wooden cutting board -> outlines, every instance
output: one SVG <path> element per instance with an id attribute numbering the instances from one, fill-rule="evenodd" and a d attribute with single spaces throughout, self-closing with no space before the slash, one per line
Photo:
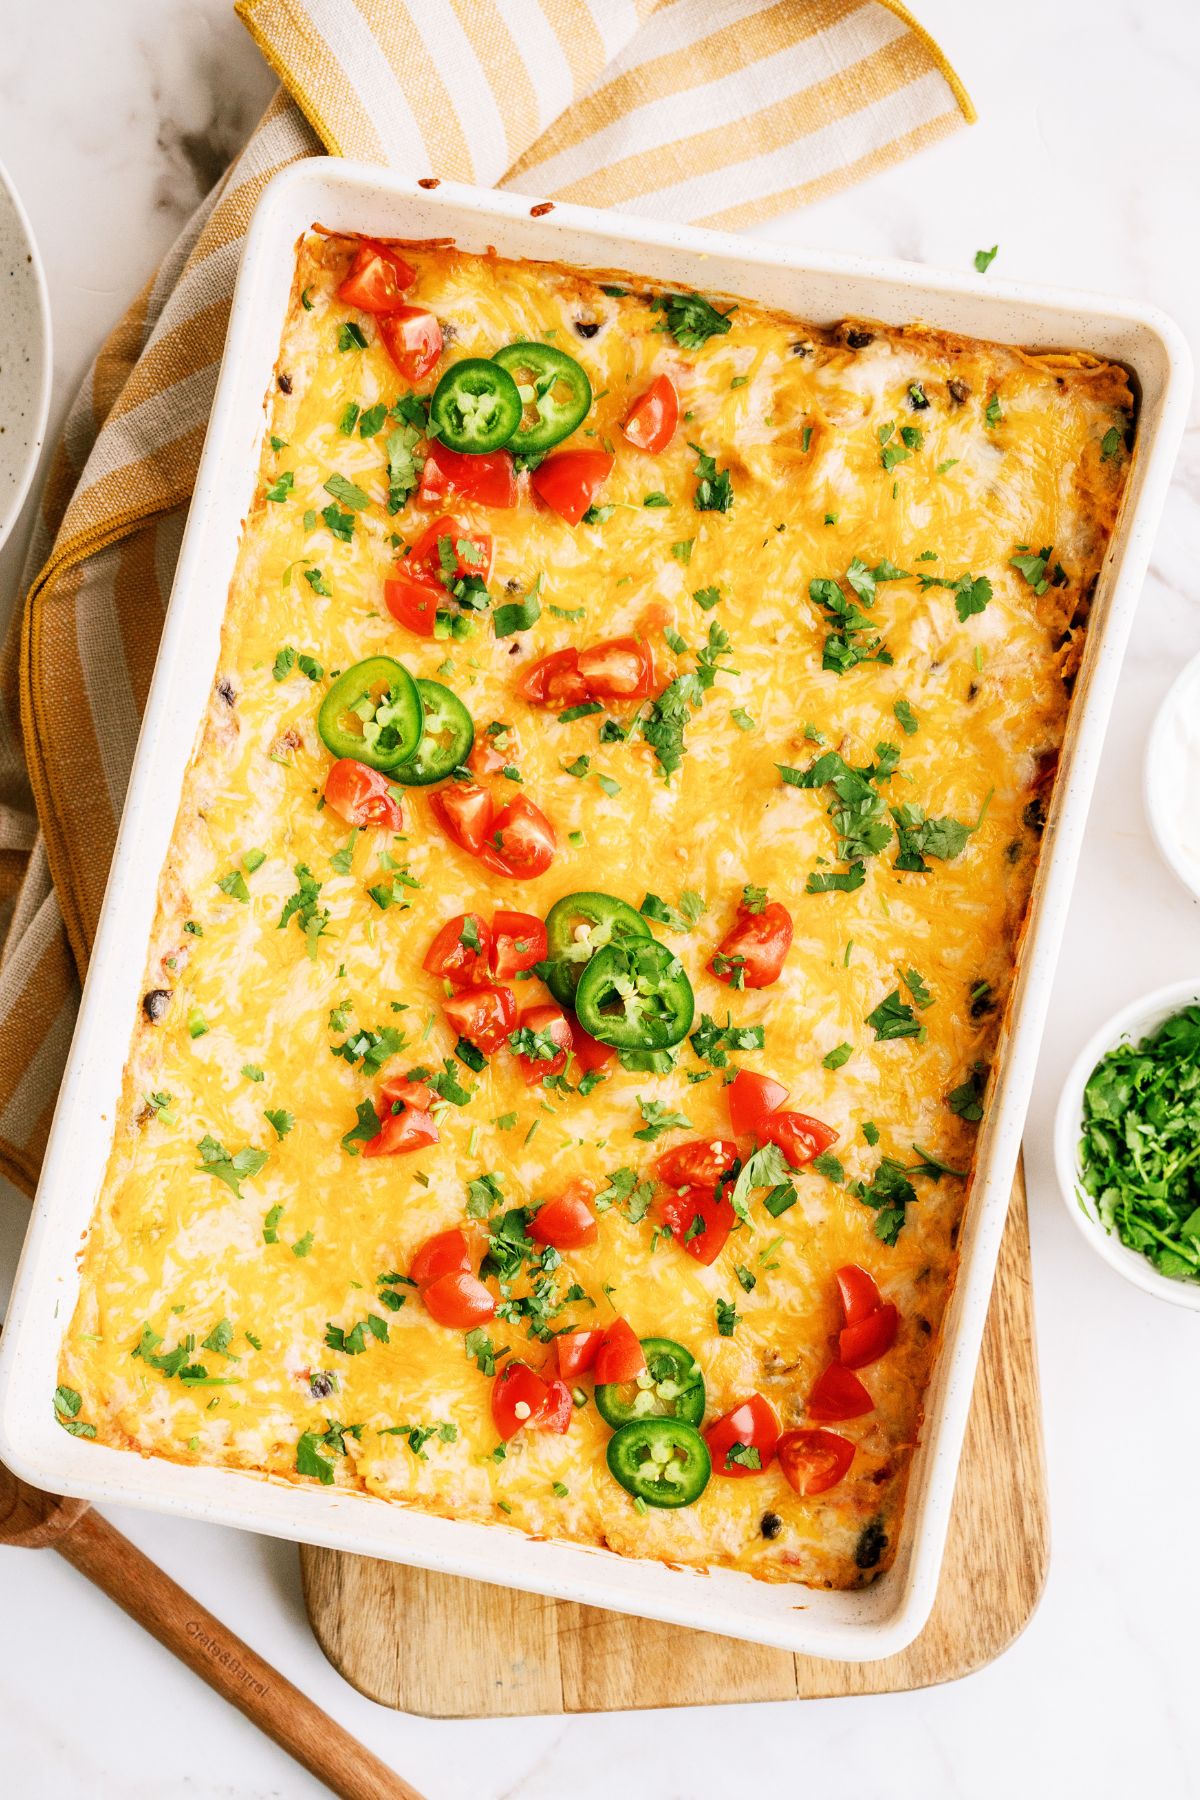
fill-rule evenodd
<path id="1" fill-rule="evenodd" d="M 435 1718 L 605 1711 L 742 1701 L 812 1698 L 909 1690 L 953 1680 L 986 1665 L 1013 1641 L 1032 1614 L 1044 1582 L 1048 1558 L 1048 1531 L 1030 1280 L 1028 1226 L 1023 1176 L 1018 1173 L 997 1272 L 936 1602 L 928 1626 L 907 1650 L 879 1662 L 852 1664 L 810 1658 L 488 1585 L 309 1546 L 300 1549 L 305 1601 L 317 1640 L 334 1667 L 358 1690 L 381 1704 Z"/>

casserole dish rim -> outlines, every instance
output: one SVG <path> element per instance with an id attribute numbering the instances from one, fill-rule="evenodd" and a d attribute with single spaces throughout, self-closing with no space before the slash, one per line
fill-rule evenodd
<path id="1" fill-rule="evenodd" d="M 376 167 L 314 157 L 278 173 L 263 193 L 248 232 L 215 396 L 83 999 L 0 1351 L 0 1454 L 21 1477 L 56 1492 L 174 1512 L 763 1642 L 799 1653 L 861 1661 L 896 1653 L 920 1631 L 933 1603 L 979 1351 L 1055 962 L 1107 719 L 1190 389 L 1188 353 L 1176 326 L 1152 309 L 1077 294 L 813 251 L 447 182 L 431 187 Z M 446 1519 L 350 1490 L 313 1488 L 248 1471 L 173 1463 L 76 1439 L 58 1427 L 51 1404 L 60 1341 L 78 1293 L 78 1250 L 103 1179 L 163 865 L 175 823 L 180 787 L 210 691 L 225 606 L 214 613 L 210 595 L 227 592 L 258 470 L 264 400 L 277 360 L 298 238 L 317 221 L 331 229 L 400 237 L 451 236 L 469 248 L 607 270 L 635 265 L 645 279 L 735 293 L 818 322 L 844 315 L 926 326 L 1044 349 L 1082 347 L 1130 367 L 1140 398 L 1138 445 L 1097 591 L 1008 1014 L 1000 1035 L 991 1104 L 979 1137 L 955 1283 L 927 1399 L 923 1443 L 913 1459 L 898 1553 L 891 1569 L 866 1589 L 822 1591 L 718 1569 L 707 1574 L 562 1541 L 536 1541 L 510 1527 Z"/>

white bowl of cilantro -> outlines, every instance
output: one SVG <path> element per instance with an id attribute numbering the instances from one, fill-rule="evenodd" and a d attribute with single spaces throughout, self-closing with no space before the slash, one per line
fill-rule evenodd
<path id="1" fill-rule="evenodd" d="M 1091 1038 L 1071 1068 L 1060 1100 L 1055 1127 L 1055 1158 L 1059 1182 L 1069 1211 L 1088 1241 L 1111 1266 L 1144 1291 L 1178 1305 L 1200 1310 L 1200 977 L 1161 988 L 1124 1008 Z"/>

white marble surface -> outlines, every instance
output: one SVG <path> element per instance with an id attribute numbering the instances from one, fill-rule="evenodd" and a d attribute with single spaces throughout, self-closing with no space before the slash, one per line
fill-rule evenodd
<path id="1" fill-rule="evenodd" d="M 1052 1176 L 1048 1138 L 1056 1093 L 1076 1046 L 1107 1013 L 1144 989 L 1200 971 L 1200 910 L 1156 859 L 1140 804 L 1140 762 L 1152 712 L 1184 657 L 1200 650 L 1200 439 L 1195 413 L 1142 600 L 1097 795 L 1027 1137 L 1053 1534 L 1053 1564 L 1044 1602 L 1022 1639 L 993 1667 L 948 1689 L 879 1699 L 587 1718 L 442 1725 L 390 1713 L 360 1698 L 327 1667 L 306 1627 L 291 1546 L 131 1513 L 115 1521 L 152 1556 L 434 1800 L 598 1800 L 616 1790 L 663 1800 L 713 1800 L 768 1783 L 767 1792 L 989 1800 L 1017 1792 L 1174 1800 L 1200 1792 L 1195 1635 L 1200 1569 L 1193 1545 L 1200 1458 L 1195 1401 L 1197 1319 L 1131 1290 L 1089 1252 L 1063 1210 Z M 821 247 L 888 253 L 965 269 L 976 247 L 1001 243 L 994 272 L 1128 294 L 1166 307 L 1200 345 L 1200 277 L 1195 208 L 1200 149 L 1200 11 L 1192 0 L 1010 0 L 1002 7 L 914 0 L 973 91 L 983 123 L 870 184 L 771 227 L 769 235 Z M 47 262 L 56 330 L 56 417 L 106 329 L 153 266 L 218 162 L 249 128 L 272 84 L 224 0 L 56 0 L 52 7 L 7 8 L 0 38 L 0 152 L 25 198 Z M 317 1794 L 317 1786 L 50 1553 L 0 1552 L 5 1630 L 0 1637 L 0 1746 L 25 1800 L 250 1800 Z M 0 1195 L 0 1291 L 18 1254 L 24 1202 Z M 11 599 L 16 551 L 0 558 L 0 593 Z"/>

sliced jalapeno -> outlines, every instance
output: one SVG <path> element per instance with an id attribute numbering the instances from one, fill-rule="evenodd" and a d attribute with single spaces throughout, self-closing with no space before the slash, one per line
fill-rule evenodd
<path id="1" fill-rule="evenodd" d="M 423 704 L 416 682 L 402 665 L 390 658 L 381 656 L 365 659 L 344 672 L 331 686 L 320 708 L 317 722 L 320 735 L 333 757 L 350 757 L 389 774 L 413 755 L 420 741 L 423 722 Z"/>
<path id="2" fill-rule="evenodd" d="M 699 1428 L 705 1412 L 706 1390 L 703 1375 L 692 1354 L 681 1344 L 665 1338 L 645 1338 L 641 1343 L 646 1362 L 646 1370 L 633 1381 L 598 1385 L 595 1389 L 595 1401 L 602 1418 L 615 1428 L 648 1418 L 663 1417 L 680 1420 L 689 1425 Z"/>
<path id="3" fill-rule="evenodd" d="M 447 778 L 453 770 L 465 764 L 473 746 L 474 730 L 472 719 L 461 699 L 443 684 L 419 677 L 417 685 L 424 711 L 422 735 L 415 754 L 411 759 L 391 771 L 393 779 L 401 785 L 429 785 Z"/>
<path id="4" fill-rule="evenodd" d="M 585 891 L 564 896 L 551 909 L 546 918 L 548 971 L 545 978 L 552 994 L 561 1005 L 573 1007 L 579 978 L 585 966 L 597 952 L 612 942 L 630 939 L 649 939 L 652 935 L 644 918 L 631 906 L 616 897 L 597 892 Z"/>
<path id="5" fill-rule="evenodd" d="M 648 1505 L 660 1508 L 675 1508 L 692 1504 L 705 1489 L 711 1474 L 711 1458 L 706 1444 L 695 1427 L 678 1418 L 655 1417 L 625 1423 L 613 1435 L 606 1450 L 609 1471 L 625 1490 Z"/>
<path id="6" fill-rule="evenodd" d="M 586 372 L 575 359 L 548 344 L 518 341 L 496 352 L 493 361 L 508 372 L 515 382 L 523 407 L 521 423 L 509 442 L 509 448 L 519 454 L 541 454 L 571 434 L 584 420 L 592 403 L 592 389 Z"/>
<path id="7" fill-rule="evenodd" d="M 593 956 L 581 975 L 575 996 L 575 1010 L 582 1028 L 601 1042 L 618 1048 L 641 1050 L 666 1048 L 681 1041 L 692 1025 L 695 1001 L 688 976 L 676 955 L 656 939 L 613 942 Z"/>
<path id="8" fill-rule="evenodd" d="M 517 430 L 522 418 L 522 402 L 513 378 L 498 362 L 472 357 L 454 364 L 439 381 L 430 404 L 430 420 L 441 442 L 454 451 L 466 454 L 485 454 L 502 448 Z"/>

